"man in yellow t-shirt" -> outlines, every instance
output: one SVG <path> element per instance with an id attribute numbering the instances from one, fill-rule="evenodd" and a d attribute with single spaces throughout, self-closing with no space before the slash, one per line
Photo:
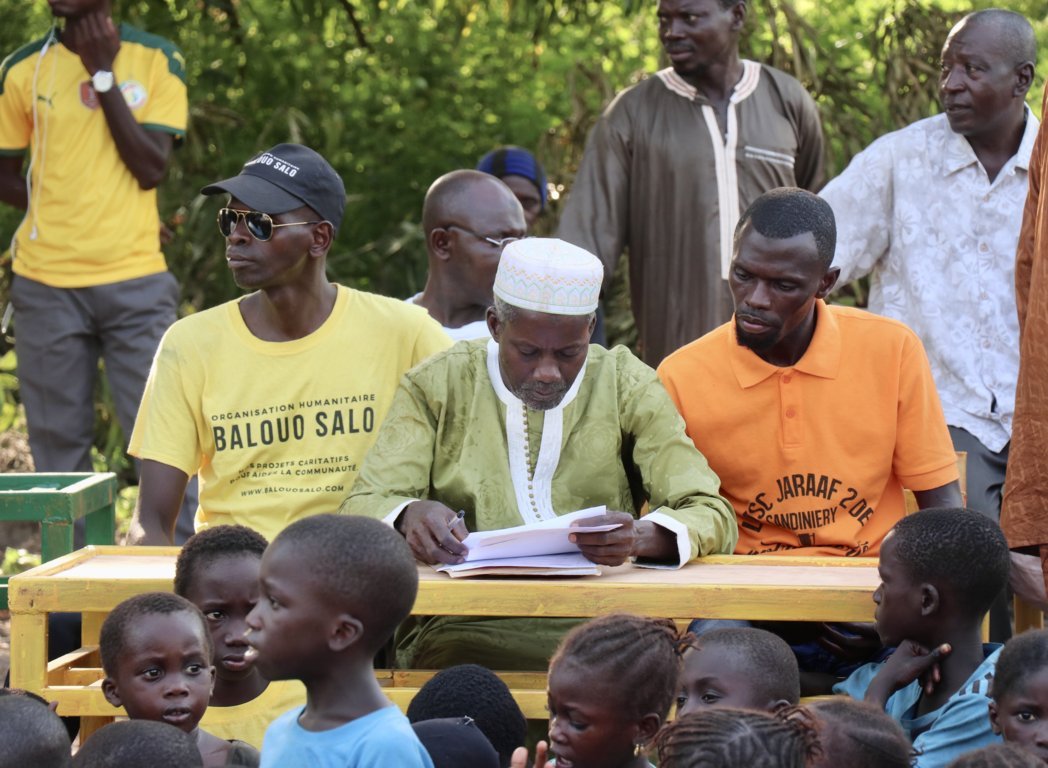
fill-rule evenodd
<path id="1" fill-rule="evenodd" d="M 14 275 L 11 292 L 15 314 L 18 372 L 36 470 L 46 471 L 90 471 L 94 424 L 94 387 L 99 357 L 103 358 L 120 425 L 130 434 L 150 364 L 161 335 L 176 318 L 178 285 L 167 269 L 160 247 L 156 189 L 165 174 L 173 146 L 185 136 L 188 109 L 183 55 L 168 41 L 111 19 L 109 0 L 54 0 L 51 4 L 57 22 L 48 35 L 17 50 L 0 64 L 0 201 L 27 212 L 11 243 Z M 191 513 L 180 530 L 180 541 L 192 533 Z"/>
<path id="2" fill-rule="evenodd" d="M 227 193 L 231 199 L 218 215 L 219 228 L 226 240 L 226 260 L 238 285 L 254 293 L 177 321 L 163 337 L 150 374 L 129 450 L 143 461 L 140 489 L 131 538 L 135 544 L 169 544 L 180 499 L 190 476 L 199 475 L 201 492 L 196 528 L 233 523 L 254 528 L 270 540 L 291 522 L 320 512 L 334 512 L 345 497 L 389 407 L 402 373 L 452 342 L 421 307 L 329 283 L 325 271 L 326 256 L 342 219 L 346 199 L 342 180 L 326 160 L 312 150 L 298 144 L 281 144 L 248 160 L 238 176 L 204 187 L 203 194 Z"/>

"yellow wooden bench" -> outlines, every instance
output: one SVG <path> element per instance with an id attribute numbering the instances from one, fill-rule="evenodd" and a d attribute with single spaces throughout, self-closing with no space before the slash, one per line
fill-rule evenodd
<path id="1" fill-rule="evenodd" d="M 651 616 L 813 621 L 871 621 L 873 612 L 872 594 L 879 583 L 874 558 L 746 556 L 714 556 L 673 571 L 628 567 L 604 568 L 602 576 L 567 579 L 453 579 L 420 566 L 420 589 L 413 611 L 417 615 L 537 616 L 591 617 L 621 610 Z M 107 613 L 119 602 L 138 593 L 171 590 L 177 548 L 89 547 L 14 577 L 11 581 L 11 684 L 34 691 L 58 704 L 59 714 L 81 716 L 85 735 L 123 713 L 103 700 L 100 684 L 102 676 L 97 649 L 99 629 Z M 46 659 L 47 615 L 60 610 L 83 613 L 82 649 L 48 663 Z M 500 673 L 528 718 L 545 718 L 545 673 Z M 403 709 L 434 670 L 382 670 L 375 672 L 391 700 Z"/>

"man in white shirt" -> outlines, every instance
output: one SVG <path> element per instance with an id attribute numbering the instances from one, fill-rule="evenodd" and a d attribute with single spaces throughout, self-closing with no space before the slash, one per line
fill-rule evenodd
<path id="1" fill-rule="evenodd" d="M 939 90 L 943 113 L 882 137 L 854 158 L 847 168 L 820 193 L 833 207 L 839 229 L 834 265 L 841 269 L 840 285 L 871 273 L 870 310 L 907 322 L 924 342 L 956 450 L 966 451 L 968 506 L 999 518 L 1013 413 L 1019 360 L 1018 331 L 1014 289 L 1014 261 L 1027 187 L 1027 170 L 1039 123 L 1024 103 L 1033 78 L 1037 47 L 1033 30 L 1024 16 L 995 8 L 967 15 L 952 29 L 943 48 Z"/>
<path id="2" fill-rule="evenodd" d="M 511 189 L 495 176 L 476 170 L 456 170 L 439 177 L 428 189 L 423 206 L 422 224 L 425 235 L 429 269 L 425 289 L 408 300 L 426 309 L 454 341 L 485 339 L 489 337 L 486 316 L 487 309 L 493 304 L 493 284 L 503 248 L 509 243 L 523 238 L 526 233 L 525 212 Z"/>

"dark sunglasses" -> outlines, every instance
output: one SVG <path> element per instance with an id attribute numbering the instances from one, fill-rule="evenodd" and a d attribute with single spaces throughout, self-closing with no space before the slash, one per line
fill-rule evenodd
<path id="1" fill-rule="evenodd" d="M 275 224 L 270 214 L 257 211 L 245 211 L 229 208 L 222 208 L 218 211 L 217 220 L 219 231 L 225 237 L 231 237 L 242 216 L 248 231 L 256 240 L 267 241 L 272 237 L 274 228 L 301 225 L 310 225 L 320 223 L 320 221 L 306 221 Z"/>

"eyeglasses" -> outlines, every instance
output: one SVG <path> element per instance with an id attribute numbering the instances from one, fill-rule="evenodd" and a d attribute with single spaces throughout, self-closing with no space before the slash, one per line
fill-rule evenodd
<path id="1" fill-rule="evenodd" d="M 513 236 L 502 238 L 497 238 L 483 235 L 461 226 L 453 224 L 449 224 L 442 227 L 445 229 L 457 229 L 467 233 L 480 240 L 484 241 L 497 248 L 501 249 L 510 243 L 524 239 L 521 237 Z"/>
<path id="2" fill-rule="evenodd" d="M 269 214 L 257 211 L 245 211 L 229 208 L 221 208 L 218 212 L 217 221 L 220 232 L 224 237 L 231 237 L 241 218 L 244 219 L 248 231 L 257 241 L 267 241 L 272 237 L 274 228 L 301 225 L 308 225 L 322 223 L 318 221 L 307 221 L 275 224 Z"/>

